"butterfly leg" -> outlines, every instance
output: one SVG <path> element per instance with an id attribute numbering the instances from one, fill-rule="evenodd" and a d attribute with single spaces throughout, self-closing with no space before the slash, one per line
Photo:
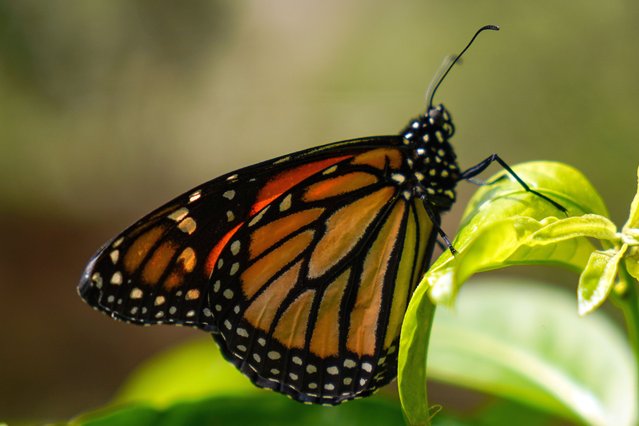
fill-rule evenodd
<path id="1" fill-rule="evenodd" d="M 492 154 L 483 161 L 461 173 L 459 180 L 469 180 L 482 172 L 495 161 L 524 188 L 524 190 L 533 194 L 545 200 L 564 213 L 568 212 L 565 207 L 548 197 L 532 189 L 513 171 L 511 167 L 496 154 Z M 496 180 L 488 183 L 484 182 L 481 184 L 488 185 L 494 184 L 501 179 Z"/>
<path id="2" fill-rule="evenodd" d="M 485 181 L 473 178 L 466 178 L 465 180 L 475 185 L 480 186 L 489 186 L 494 184 L 505 179 L 506 177 L 507 176 L 503 175 L 491 181 Z"/>
<path id="3" fill-rule="evenodd" d="M 451 251 L 451 254 L 456 255 L 457 251 L 452 244 L 450 240 L 440 225 L 440 220 L 439 215 L 434 212 L 430 206 L 428 200 L 424 200 L 424 206 L 427 213 L 438 233 L 445 243 L 441 244 L 446 246 L 445 247 Z M 440 242 L 437 240 L 438 243 L 442 243 Z"/>

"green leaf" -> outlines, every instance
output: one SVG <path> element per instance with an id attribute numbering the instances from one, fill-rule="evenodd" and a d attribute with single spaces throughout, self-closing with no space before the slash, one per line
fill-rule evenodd
<path id="1" fill-rule="evenodd" d="M 512 426 L 515 418 L 517 426 L 545 426 L 558 423 L 548 414 L 527 406 L 516 403 L 512 401 L 497 398 L 493 398 L 488 404 L 483 404 L 479 409 L 475 410 L 471 413 L 465 412 L 462 417 L 454 415 L 445 408 L 434 416 L 432 420 L 433 426 Z"/>
<path id="2" fill-rule="evenodd" d="M 436 261 L 423 279 L 430 289 L 430 297 L 437 304 L 452 305 L 458 290 L 463 283 L 476 273 L 514 265 L 541 264 L 562 266 L 577 272 L 581 271 L 586 264 L 590 255 L 596 248 L 586 237 L 595 237 L 605 233 L 600 224 L 590 226 L 586 224 L 594 217 L 590 214 L 588 217 L 560 219 L 550 218 L 539 221 L 528 217 L 518 216 L 485 225 L 471 233 L 460 233 L 453 244 L 459 248 L 459 253 L 454 257 L 447 251 Z M 580 219 L 583 223 L 582 232 L 578 232 L 573 223 Z"/>
<path id="3" fill-rule="evenodd" d="M 271 392 L 264 392 L 259 395 L 209 398 L 192 401 L 179 401 L 162 408 L 138 403 L 106 409 L 84 415 L 70 422 L 74 425 L 101 426 L 135 425 L 140 426 L 183 426 L 200 425 L 233 426 L 258 425 L 285 426 L 323 426 L 328 424 L 339 425 L 383 426 L 404 424 L 399 406 L 377 398 L 355 401 L 336 407 L 309 406 L 298 403 Z"/>
<path id="4" fill-rule="evenodd" d="M 636 247 L 632 247 L 627 251 L 631 254 L 626 254 L 625 259 L 625 263 L 626 269 L 630 275 L 634 278 L 639 281 L 639 251 Z"/>
<path id="5" fill-rule="evenodd" d="M 431 288 L 430 295 L 436 304 L 452 304 L 460 285 L 477 272 L 523 264 L 548 264 L 562 266 L 578 272 L 582 270 L 595 247 L 587 238 L 608 240 L 616 238 L 616 227 L 604 216 L 607 212 L 600 197 L 586 179 L 575 169 L 560 163 L 534 162 L 515 166 L 513 170 L 532 187 L 562 204 L 574 217 L 567 217 L 549 202 L 524 190 L 517 184 L 507 179 L 498 180 L 495 184 L 480 188 L 470 202 L 465 214 L 462 226 L 453 243 L 459 253 L 454 258 L 449 251 L 440 256 L 427 273 L 423 282 Z M 490 180 L 498 179 L 503 176 L 502 172 Z"/>
<path id="6" fill-rule="evenodd" d="M 618 239 L 616 225 L 606 217 L 593 214 L 585 214 L 581 216 L 547 221 L 548 224 L 535 233 L 531 240 L 531 244 L 545 245 L 548 244 L 559 243 L 572 238 L 585 237 L 612 241 Z"/>
<path id="7" fill-rule="evenodd" d="M 490 284 L 485 280 L 478 280 L 461 293 L 454 312 L 447 309 L 437 309 L 431 337 L 428 364 L 428 374 L 430 378 L 515 400 L 576 421 L 594 425 L 610 425 L 623 426 L 636 424 L 637 416 L 634 362 L 629 346 L 619 329 L 599 311 L 581 319 L 575 314 L 574 297 L 561 290 L 530 281 L 494 280 Z"/>
<path id="8" fill-rule="evenodd" d="M 629 218 L 624 227 L 624 231 L 629 228 L 635 228 L 633 229 L 639 228 L 639 167 L 637 171 L 638 181 L 638 190 L 632 202 L 631 207 Z"/>
<path id="9" fill-rule="evenodd" d="M 566 208 L 571 216 L 575 216 L 587 213 L 609 216 L 608 212 L 602 199 L 592 185 L 583 174 L 576 169 L 568 165 L 556 162 L 537 161 L 518 164 L 512 168 L 531 188 L 551 198 Z M 489 220 L 493 213 L 497 215 L 496 219 L 509 217 L 515 214 L 540 219 L 549 216 L 563 217 L 564 215 L 548 202 L 533 194 L 527 192 L 504 171 L 500 171 L 486 181 L 491 182 L 498 181 L 491 185 L 480 187 L 468 204 L 463 217 L 468 218 L 481 214 Z M 499 208 L 491 207 L 491 214 L 482 213 L 486 203 L 492 204 L 496 203 Z"/>
<path id="10" fill-rule="evenodd" d="M 627 249 L 627 245 L 623 245 L 620 250 L 611 249 L 604 251 L 597 250 L 592 253 L 588 262 L 584 270 L 580 276 L 578 288 L 578 307 L 580 315 L 584 315 L 593 311 L 603 303 L 610 293 L 616 280 L 618 267 L 621 260 Z"/>
<path id="11" fill-rule="evenodd" d="M 514 166 L 516 173 L 533 188 L 560 203 L 572 214 L 581 218 L 570 218 L 546 200 L 525 190 L 502 172 L 490 179 L 494 184 L 480 188 L 467 206 L 462 226 L 453 243 L 459 252 L 454 258 L 448 250 L 433 264 L 412 297 L 403 323 L 400 345 L 398 380 L 401 400 L 409 422 L 415 425 L 426 425 L 430 422 L 426 396 L 424 368 L 433 308 L 430 300 L 438 304 L 452 304 L 461 284 L 475 273 L 517 264 L 555 264 L 579 271 L 586 265 L 590 254 L 596 249 L 587 237 L 613 239 L 616 229 L 605 217 L 607 211 L 600 197 L 584 176 L 573 168 L 560 163 L 536 162 Z"/>
<path id="12" fill-rule="evenodd" d="M 288 399 L 271 391 L 257 388 L 231 364 L 223 359 L 212 339 L 202 338 L 179 346 L 152 358 L 133 373 L 113 402 L 106 407 L 94 412 L 85 414 L 70 423 L 81 425 L 192 425 L 197 424 L 234 425 L 322 425 L 326 424 L 373 425 L 403 424 L 402 414 L 398 404 L 377 397 L 333 407 L 310 407 Z"/>
<path id="13" fill-rule="evenodd" d="M 211 338 L 203 338 L 173 348 L 148 360 L 132 374 L 122 387 L 114 402 L 118 404 L 142 401 L 160 407 L 164 406 L 178 400 L 214 395 L 241 395 L 259 390 L 234 367 L 220 355 L 218 348 Z"/>
<path id="14" fill-rule="evenodd" d="M 426 360 L 430 330 L 435 309 L 427 294 L 428 288 L 422 285 L 417 288 L 412 297 L 405 315 L 401 330 L 398 360 L 398 386 L 400 398 L 408 423 L 413 426 L 429 425 L 431 416 L 430 408 L 427 403 L 426 384 Z"/>

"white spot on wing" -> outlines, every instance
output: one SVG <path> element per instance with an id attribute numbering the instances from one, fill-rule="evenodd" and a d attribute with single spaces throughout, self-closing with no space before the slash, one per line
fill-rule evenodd
<path id="1" fill-rule="evenodd" d="M 233 263 L 228 274 L 232 276 L 236 274 L 239 269 L 239 264 L 240 263 L 237 262 Z"/>
<path id="2" fill-rule="evenodd" d="M 402 183 L 406 180 L 405 176 L 399 173 L 394 173 L 391 175 L 391 179 L 401 184 Z"/>
<path id="3" fill-rule="evenodd" d="M 193 218 L 189 217 L 188 217 L 184 219 L 178 224 L 178 228 L 183 232 L 190 235 L 195 231 L 197 226 L 196 222 Z"/>
<path id="4" fill-rule="evenodd" d="M 181 207 L 170 214 L 166 217 L 177 222 L 181 221 L 183 219 L 188 215 L 189 211 L 186 207 Z"/>
<path id="5" fill-rule="evenodd" d="M 201 198 L 201 190 L 197 190 L 189 196 L 189 203 L 196 201 Z"/>
<path id="6" fill-rule="evenodd" d="M 113 274 L 111 278 L 110 283 L 114 285 L 121 285 L 123 281 L 122 275 L 121 272 L 118 271 Z"/>
<path id="7" fill-rule="evenodd" d="M 263 209 L 256 215 L 252 218 L 248 225 L 249 227 L 253 226 L 258 222 L 261 220 L 264 215 L 268 210 L 270 206 L 271 205 L 267 206 Z"/>
<path id="8" fill-rule="evenodd" d="M 322 172 L 323 175 L 327 175 L 332 173 L 336 171 L 337 169 L 337 165 L 333 165 Z"/>
<path id="9" fill-rule="evenodd" d="M 345 359 L 343 365 L 347 368 L 352 368 L 356 366 L 357 365 L 355 361 L 351 359 Z"/>
<path id="10" fill-rule="evenodd" d="M 288 210 L 291 206 L 291 194 L 288 194 L 282 201 L 279 206 L 279 210 L 282 212 Z"/>
<path id="11" fill-rule="evenodd" d="M 269 359 L 273 360 L 277 360 L 281 358 L 281 354 L 279 352 L 275 351 L 269 351 L 267 355 Z"/>
<path id="12" fill-rule="evenodd" d="M 290 156 L 286 156 L 286 157 L 281 158 L 273 162 L 273 164 L 280 164 L 288 161 L 289 159 L 290 161 Z"/>
<path id="13" fill-rule="evenodd" d="M 241 244 L 239 240 L 235 240 L 230 246 L 231 253 L 234 255 L 236 255 L 238 254 L 241 247 Z"/>
<path id="14" fill-rule="evenodd" d="M 102 288 L 103 282 L 102 276 L 97 272 L 96 272 L 91 276 L 91 280 L 95 285 L 95 287 L 99 289 Z"/>

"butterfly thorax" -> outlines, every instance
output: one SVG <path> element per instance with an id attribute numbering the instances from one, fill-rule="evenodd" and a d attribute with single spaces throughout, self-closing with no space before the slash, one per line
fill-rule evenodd
<path id="1" fill-rule="evenodd" d="M 456 159 L 456 154 L 448 140 L 453 136 L 455 129 L 448 111 L 441 104 L 429 109 L 427 113 L 411 121 L 401 134 L 405 145 L 410 148 L 410 152 L 406 159 L 407 178 L 412 184 L 413 196 L 420 197 L 441 211 L 448 210 L 455 201 L 455 187 L 459 177 L 459 169 Z"/>

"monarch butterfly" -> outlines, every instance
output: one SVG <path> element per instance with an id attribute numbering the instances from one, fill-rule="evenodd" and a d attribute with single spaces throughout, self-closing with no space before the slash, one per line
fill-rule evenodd
<path id="1" fill-rule="evenodd" d="M 105 245 L 90 259 L 79 285 L 79 294 L 89 305 L 118 319 L 137 324 L 183 324 L 212 333 L 224 356 L 258 386 L 272 389 L 305 403 L 333 404 L 368 395 L 396 377 L 398 340 L 403 316 L 411 295 L 430 260 L 437 233 L 452 247 L 439 225 L 439 214 L 453 205 L 457 181 L 475 176 L 495 160 L 500 163 L 527 189 L 561 207 L 527 187 L 498 156 L 492 156 L 465 172 L 460 172 L 450 140 L 455 128 L 444 105 L 432 106 L 433 95 L 450 69 L 483 29 L 498 30 L 494 25 L 480 28 L 460 54 L 450 59 L 447 70 L 431 86 L 427 112 L 411 122 L 399 135 L 362 138 L 320 146 L 273 159 L 218 177 L 185 193 L 141 219 Z"/>

